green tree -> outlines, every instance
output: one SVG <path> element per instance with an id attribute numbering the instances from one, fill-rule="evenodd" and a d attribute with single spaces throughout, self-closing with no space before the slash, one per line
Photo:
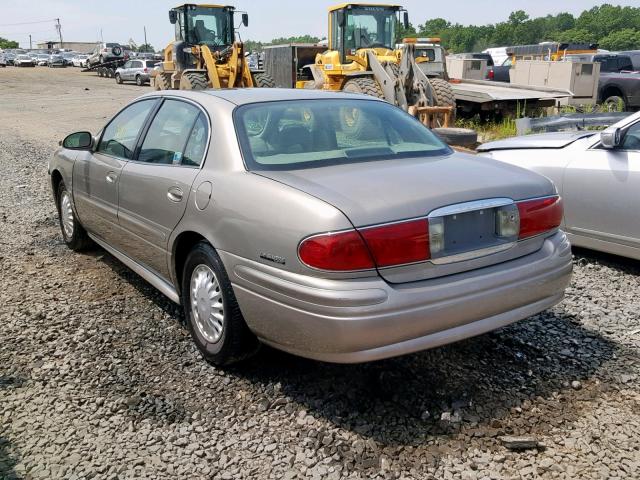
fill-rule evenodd
<path id="1" fill-rule="evenodd" d="M 152 45 L 148 44 L 143 44 L 138 47 L 137 50 L 138 52 L 147 53 L 151 53 L 155 52 L 155 50 Z"/>
<path id="2" fill-rule="evenodd" d="M 17 48 L 19 47 L 19 43 L 15 41 L 12 41 L 2 37 L 0 37 L 0 48 L 3 49 L 8 49 Z"/>
<path id="3" fill-rule="evenodd" d="M 418 26 L 418 35 L 427 37 L 432 36 L 437 36 L 442 34 L 443 32 L 451 27 L 451 23 L 443 18 L 437 18 L 428 20 L 423 24 Z"/>
<path id="4" fill-rule="evenodd" d="M 601 48 L 612 50 L 625 50 L 640 49 L 640 31 L 628 28 L 617 31 L 614 31 L 600 40 L 599 44 Z"/>
<path id="5" fill-rule="evenodd" d="M 586 29 L 582 28 L 575 28 L 558 33 L 553 39 L 560 42 L 583 43 L 593 43 L 597 42 L 597 38 L 595 34 Z"/>
<path id="6" fill-rule="evenodd" d="M 416 37 L 417 33 L 416 29 L 410 22 L 408 27 L 406 29 L 403 22 L 397 22 L 396 35 L 396 40 L 395 38 L 396 43 L 401 43 L 404 38 Z"/>

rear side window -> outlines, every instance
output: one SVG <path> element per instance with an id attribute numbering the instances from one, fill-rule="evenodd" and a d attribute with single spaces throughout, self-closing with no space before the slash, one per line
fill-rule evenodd
<path id="1" fill-rule="evenodd" d="M 132 158 L 138 136 L 151 110 L 156 102 L 156 100 L 151 99 L 134 103 L 119 113 L 108 125 L 105 129 L 99 144 L 97 151 L 106 154 L 126 159 Z"/>
<path id="2" fill-rule="evenodd" d="M 618 57 L 618 69 L 622 71 L 630 71 L 634 70 L 633 67 L 632 63 L 630 58 L 628 57 L 620 56 L 622 57 Z"/>
<path id="3" fill-rule="evenodd" d="M 145 61 L 146 68 L 153 68 L 156 63 L 157 63 L 156 61 L 149 60 Z"/>
<path id="4" fill-rule="evenodd" d="M 142 62 L 140 61 L 133 61 L 132 68 L 142 68 Z"/>
<path id="5" fill-rule="evenodd" d="M 151 123 L 138 157 L 138 161 L 149 163 L 170 165 L 189 164 L 200 164 L 190 156 L 195 156 L 197 151 L 187 150 L 187 143 L 191 143 L 197 119 L 201 113 L 197 107 L 185 102 L 174 100 L 166 100 Z M 191 148 L 197 150 L 196 146 Z"/>

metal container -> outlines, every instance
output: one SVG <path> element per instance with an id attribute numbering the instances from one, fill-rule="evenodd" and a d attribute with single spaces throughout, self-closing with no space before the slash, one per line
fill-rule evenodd
<path id="1" fill-rule="evenodd" d="M 295 88 L 297 80 L 313 80 L 310 69 L 303 67 L 315 63 L 316 55 L 327 50 L 326 46 L 320 46 L 313 44 L 294 43 L 290 44 L 268 46 L 264 47 L 264 70 L 274 79 L 276 87 L 287 88 Z"/>

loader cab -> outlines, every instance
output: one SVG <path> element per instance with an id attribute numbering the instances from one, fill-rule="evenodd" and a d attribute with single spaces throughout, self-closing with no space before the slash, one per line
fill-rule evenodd
<path id="1" fill-rule="evenodd" d="M 207 45 L 211 50 L 219 50 L 234 44 L 234 6 L 184 4 L 169 10 L 169 20 L 175 27 L 175 41 L 181 43 L 185 46 Z M 248 21 L 247 14 L 242 14 L 242 24 L 247 25 Z"/>
<path id="2" fill-rule="evenodd" d="M 348 56 L 354 56 L 359 49 L 379 48 L 383 49 L 394 50 L 396 41 L 396 32 L 400 21 L 408 27 L 408 14 L 402 7 L 394 5 L 354 4 L 344 4 L 329 8 L 329 50 L 334 50 L 338 52 L 342 63 L 346 63 Z"/>

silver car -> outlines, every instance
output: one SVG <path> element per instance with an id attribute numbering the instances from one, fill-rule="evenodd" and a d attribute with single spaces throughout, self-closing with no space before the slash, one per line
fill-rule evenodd
<path id="1" fill-rule="evenodd" d="M 174 301 L 183 305 L 189 330 L 204 358 L 219 365 L 236 361 L 254 352 L 261 342 L 295 354 L 331 362 L 363 362 L 423 350 L 493 330 L 545 310 L 560 301 L 572 271 L 570 245 L 561 229 L 562 204 L 552 183 L 540 175 L 496 161 L 456 153 L 412 117 L 387 103 L 367 96 L 306 90 L 268 89 L 155 92 L 141 97 L 121 110 L 99 133 L 79 132 L 66 137 L 48 167 L 64 242 L 75 251 L 95 241 Z"/>
<path id="2" fill-rule="evenodd" d="M 640 259 L 640 150 L 640 112 L 628 117 L 601 133 L 590 131 L 550 133 L 517 137 L 485 144 L 479 148 L 483 155 L 537 172 L 546 176 L 554 182 L 562 195 L 565 205 L 563 228 L 574 245 L 633 258 Z"/>
<path id="3" fill-rule="evenodd" d="M 86 61 L 87 66 L 92 66 L 106 62 L 117 60 L 124 58 L 123 47 L 117 43 L 113 43 L 101 42 L 96 45 L 93 51 L 89 56 Z"/>
<path id="4" fill-rule="evenodd" d="M 139 87 L 150 82 L 150 73 L 158 62 L 154 60 L 138 59 L 130 59 L 123 66 L 116 69 L 115 75 L 115 79 L 118 84 L 121 84 L 126 81 L 134 81 Z"/>

